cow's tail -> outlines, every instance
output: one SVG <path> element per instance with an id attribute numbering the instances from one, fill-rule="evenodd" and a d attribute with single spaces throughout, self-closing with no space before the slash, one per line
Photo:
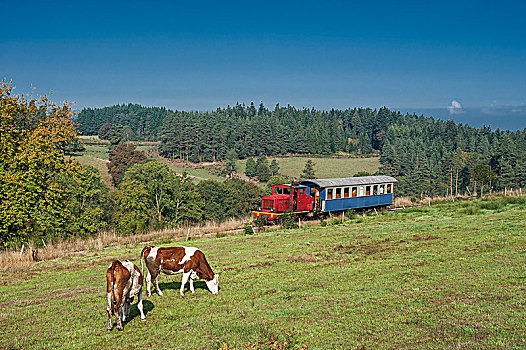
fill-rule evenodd
<path id="1" fill-rule="evenodd" d="M 145 260 L 146 258 L 146 256 L 144 256 L 144 251 L 145 253 L 146 249 L 151 248 L 150 246 L 145 246 L 142 250 L 140 256 L 141 272 L 141 273 L 144 279 L 144 272 L 143 257 L 143 255 Z"/>
<path id="2" fill-rule="evenodd" d="M 113 315 L 114 313 L 114 307 L 116 303 L 115 288 L 115 269 L 117 265 L 117 260 L 114 260 L 112 263 L 110 270 L 111 278 L 111 311 Z"/>

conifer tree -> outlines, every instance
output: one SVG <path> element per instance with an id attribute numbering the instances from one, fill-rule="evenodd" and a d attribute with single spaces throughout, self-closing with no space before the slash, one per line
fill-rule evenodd
<path id="1" fill-rule="evenodd" d="M 246 162 L 245 174 L 249 177 L 252 178 L 256 176 L 256 161 L 252 158 L 248 158 Z"/>
<path id="2" fill-rule="evenodd" d="M 271 176 L 275 176 L 279 174 L 279 168 L 280 170 L 279 164 L 276 159 L 273 159 L 270 164 L 269 168 L 271 173 Z"/>
<path id="3" fill-rule="evenodd" d="M 304 179 L 313 179 L 315 178 L 315 174 L 314 163 L 311 159 L 308 159 L 306 163 L 302 173 L 301 176 Z"/>
<path id="4" fill-rule="evenodd" d="M 263 155 L 258 158 L 258 159 L 256 163 L 256 174 L 260 182 L 264 182 L 268 181 L 271 175 L 267 158 Z"/>

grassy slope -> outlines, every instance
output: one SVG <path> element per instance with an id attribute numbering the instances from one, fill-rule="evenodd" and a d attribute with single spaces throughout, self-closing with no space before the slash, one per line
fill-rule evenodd
<path id="1" fill-rule="evenodd" d="M 349 177 L 361 171 L 366 171 L 372 173 L 376 172 L 380 165 L 379 158 L 375 157 L 371 158 L 334 158 L 328 157 L 324 158 L 312 157 L 285 157 L 281 158 L 276 158 L 280 166 L 280 173 L 295 178 L 299 178 L 305 166 L 306 160 L 311 159 L 315 164 L 315 173 L 317 178 Z M 111 177 L 106 166 L 109 155 L 109 144 L 93 136 L 87 137 L 84 136 L 80 138 L 84 140 L 86 150 L 72 158 L 82 164 L 92 165 L 100 171 L 106 184 L 111 187 Z M 168 165 L 178 173 L 183 173 L 185 170 L 188 175 L 202 179 L 225 180 L 216 175 L 214 170 L 209 166 L 186 166 L 182 163 L 171 163 Z M 137 150 L 145 152 L 155 150 L 156 146 L 150 143 L 138 143 Z M 239 160 L 237 164 L 238 171 L 244 173 L 245 169 L 246 160 Z M 270 163 L 273 158 L 268 158 Z"/>
<path id="2" fill-rule="evenodd" d="M 142 247 L 125 247 L 79 253 L 75 258 L 36 263 L 33 269 L 16 273 L 0 272 L 0 327 L 4 335 L 0 340 L 0 347 L 25 348 L 107 348 L 132 349 L 143 347 L 189 349 L 218 347 L 227 342 L 230 348 L 242 348 L 256 343 L 256 348 L 271 348 L 271 339 L 293 348 L 305 343 L 310 349 L 351 348 L 439 348 L 460 346 L 464 348 L 518 348 L 526 345 L 525 323 L 526 201 L 507 205 L 500 199 L 473 203 L 455 203 L 386 213 L 382 216 L 353 219 L 342 225 L 317 226 L 299 230 L 277 230 L 253 236 L 229 236 L 221 238 L 195 240 L 190 243 L 202 249 L 216 272 L 221 271 L 219 296 L 210 295 L 201 281 L 196 283 L 197 293 L 179 297 L 180 277 L 162 276 L 159 284 L 166 292 L 164 298 L 155 294 L 144 302 L 148 320 L 141 323 L 134 303 L 132 310 L 133 319 L 125 325 L 125 332 L 106 332 L 105 292 L 105 270 L 113 257 L 136 259 Z"/>
<path id="3" fill-rule="evenodd" d="M 300 177 L 303 170 L 308 159 L 311 159 L 315 165 L 315 173 L 317 178 L 330 178 L 349 177 L 361 171 L 366 171 L 370 173 L 375 173 L 378 169 L 380 165 L 379 158 L 375 157 L 371 158 L 334 158 L 328 157 L 324 158 L 310 157 L 285 157 L 281 158 L 276 158 L 280 167 L 280 173 L 288 176 L 297 178 Z M 246 160 L 241 160 L 237 162 L 238 171 L 244 172 L 245 168 Z M 268 158 L 270 164 L 273 158 Z"/>

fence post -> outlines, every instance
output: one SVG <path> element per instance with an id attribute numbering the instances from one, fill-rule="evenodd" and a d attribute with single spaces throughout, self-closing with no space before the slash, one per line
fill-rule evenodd
<path id="1" fill-rule="evenodd" d="M 20 252 L 19 258 L 21 258 L 25 247 L 25 244 L 23 244 Z"/>
<path id="2" fill-rule="evenodd" d="M 188 241 L 190 232 L 190 228 L 189 226 L 187 230 L 186 241 Z"/>

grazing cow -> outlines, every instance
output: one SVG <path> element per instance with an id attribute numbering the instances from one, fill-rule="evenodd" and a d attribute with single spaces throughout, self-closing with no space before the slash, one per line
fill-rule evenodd
<path id="1" fill-rule="evenodd" d="M 204 254 L 198 249 L 194 247 L 157 247 L 147 246 L 142 249 L 140 257 L 141 261 L 141 268 L 144 272 L 143 259 L 143 255 L 148 272 L 146 276 L 146 287 L 147 295 L 151 296 L 150 286 L 152 281 L 157 292 L 161 297 L 163 294 L 158 285 L 157 278 L 160 272 L 171 275 L 178 273 L 183 273 L 180 291 L 181 296 L 184 296 L 184 287 L 189 278 L 190 280 L 190 289 L 193 294 L 195 292 L 194 287 L 193 280 L 197 278 L 205 280 L 207 286 L 211 293 L 218 294 L 218 275 L 214 274 L 207 261 Z"/>
<path id="2" fill-rule="evenodd" d="M 142 293 L 143 277 L 137 266 L 128 260 L 120 261 L 115 259 L 110 265 L 106 272 L 107 284 L 107 300 L 108 330 L 112 330 L 112 315 L 115 314 L 117 319 L 117 329 L 122 332 L 123 328 L 122 323 L 128 318 L 130 310 L 130 305 L 133 301 L 134 296 L 138 294 L 138 301 L 137 306 L 140 312 L 142 321 L 146 320 L 143 310 Z"/>

